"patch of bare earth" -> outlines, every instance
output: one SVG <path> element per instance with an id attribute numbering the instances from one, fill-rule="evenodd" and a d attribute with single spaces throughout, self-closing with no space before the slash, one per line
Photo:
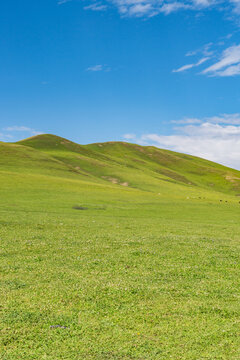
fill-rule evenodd
<path id="1" fill-rule="evenodd" d="M 237 181 L 240 181 L 240 178 L 238 177 L 237 177 L 230 175 L 226 175 L 225 179 L 233 183 L 235 183 L 237 179 Z"/>
<path id="2" fill-rule="evenodd" d="M 118 184 L 122 186 L 129 186 L 129 183 L 128 182 L 124 182 L 120 183 L 120 182 L 121 181 L 116 178 L 111 177 L 107 176 L 102 176 L 102 178 L 109 181 L 114 184 Z"/>

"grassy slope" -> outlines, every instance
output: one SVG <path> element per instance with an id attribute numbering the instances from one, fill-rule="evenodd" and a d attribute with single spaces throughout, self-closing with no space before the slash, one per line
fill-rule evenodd
<path id="1" fill-rule="evenodd" d="M 240 268 L 239 264 L 240 246 L 239 204 L 230 182 L 224 187 L 226 173 L 238 178 L 239 173 L 203 160 L 160 150 L 124 144 L 96 144 L 83 147 L 70 143 L 67 150 L 65 144 L 57 145 L 62 149 L 55 150 L 47 138 L 41 148 L 34 143 L 28 145 L 0 144 L 0 273 L 0 359 L 8 360 L 105 359 L 173 359 L 177 360 L 224 359 L 240 359 L 239 328 L 239 282 Z M 159 179 L 156 171 L 161 167 L 185 177 L 196 185 L 191 185 L 178 178 L 177 184 L 166 180 L 174 180 L 161 174 Z M 134 188 L 113 184 L 101 176 L 118 177 L 122 181 L 128 181 Z M 197 176 L 196 170 L 211 167 L 211 173 Z M 156 160 L 138 149 L 155 154 Z M 184 163 L 174 162 L 175 157 L 182 157 Z M 82 206 L 88 210 L 75 210 L 74 205 Z M 217 179 L 216 186 L 207 185 Z M 219 198 L 229 201 L 220 203 Z"/>
<path id="2" fill-rule="evenodd" d="M 183 184 L 189 187 L 195 186 L 212 191 L 214 190 L 226 193 L 240 192 L 240 172 L 203 159 L 187 155 L 159 149 L 152 147 L 147 147 L 126 143 L 114 142 L 82 146 L 53 135 L 41 135 L 36 137 L 19 142 L 20 144 L 40 150 L 49 154 L 53 157 L 72 167 L 76 170 L 85 172 L 92 176 L 121 184 L 128 183 L 129 186 L 151 191 L 160 191 L 162 187 L 167 187 L 162 183 L 167 181 L 176 184 Z"/>

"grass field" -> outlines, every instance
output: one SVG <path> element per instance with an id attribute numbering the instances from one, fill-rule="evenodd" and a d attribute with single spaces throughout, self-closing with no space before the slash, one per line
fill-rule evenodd
<path id="1" fill-rule="evenodd" d="M 240 359 L 240 262 L 240 221 L 240 172 L 198 158 L 157 149 L 122 143 L 96 144 L 81 146 L 50 135 L 43 135 L 14 144 L 0 143 L 0 291 L 0 360 L 38 360 L 127 359 L 150 360 L 154 359 L 195 360 L 235 360 Z"/>

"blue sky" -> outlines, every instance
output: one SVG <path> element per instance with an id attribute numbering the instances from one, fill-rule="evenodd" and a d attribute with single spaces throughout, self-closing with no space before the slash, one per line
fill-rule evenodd
<path id="1" fill-rule="evenodd" d="M 26 1 L 14 0 L 0 3 L 0 44 L 1 50 L 0 65 L 0 141 L 14 141 L 40 133 L 53 133 L 83 144 L 103 141 L 124 140 L 145 145 L 152 145 L 201 156 L 240 169 L 240 29 L 239 25 L 240 1 L 194 0 L 190 1 L 178 0 L 116 0 L 100 1 L 78 0 L 56 0 Z"/>

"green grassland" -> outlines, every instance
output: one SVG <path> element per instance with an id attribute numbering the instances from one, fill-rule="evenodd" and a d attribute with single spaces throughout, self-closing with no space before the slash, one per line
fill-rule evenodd
<path id="1" fill-rule="evenodd" d="M 107 143 L 86 145 L 82 146 L 53 135 L 41 135 L 13 144 L 0 142 L 0 356 L 1 360 L 38 360 L 127 359 L 150 360 L 154 359 L 195 360 L 240 360 L 240 265 L 239 261 L 240 249 L 240 172 L 202 159 L 165 150 L 125 143 Z"/>

